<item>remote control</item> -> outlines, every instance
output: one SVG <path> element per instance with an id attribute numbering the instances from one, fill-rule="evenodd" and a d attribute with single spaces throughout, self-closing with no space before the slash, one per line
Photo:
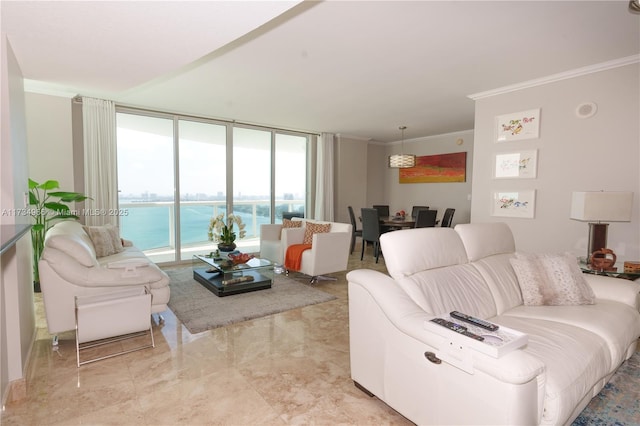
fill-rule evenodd
<path id="1" fill-rule="evenodd" d="M 457 311 L 452 311 L 449 316 L 466 322 L 480 327 L 490 331 L 497 331 L 499 328 L 499 326 L 495 324 L 489 322 Z"/>
<path id="2" fill-rule="evenodd" d="M 463 335 L 474 339 L 479 341 L 483 341 L 484 337 L 475 334 L 468 331 L 467 328 L 461 325 L 445 320 L 441 318 L 434 318 L 430 320 L 435 323 L 458 333 Z"/>

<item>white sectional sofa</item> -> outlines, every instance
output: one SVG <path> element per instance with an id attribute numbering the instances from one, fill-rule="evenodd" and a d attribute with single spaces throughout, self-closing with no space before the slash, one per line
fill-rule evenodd
<path id="1" fill-rule="evenodd" d="M 502 223 L 458 225 L 454 228 L 429 228 L 390 232 L 381 235 L 381 244 L 389 276 L 372 270 L 356 270 L 348 273 L 349 299 L 351 376 L 357 386 L 376 396 L 416 424 L 555 425 L 570 424 L 607 382 L 619 366 L 634 353 L 640 335 L 639 282 L 594 275 L 582 275 L 595 296 L 594 304 L 525 306 L 519 278 L 510 259 L 517 257 L 513 236 L 507 225 Z M 430 321 L 433 317 L 446 317 L 455 309 L 525 334 L 528 339 L 526 345 L 498 357 L 474 349 L 478 342 L 444 328 L 436 334 Z"/>
<path id="2" fill-rule="evenodd" d="M 137 287 L 150 290 L 152 300 L 151 313 L 159 313 L 165 311 L 170 297 L 169 278 L 161 269 L 147 258 L 143 252 L 125 240 L 124 245 L 118 253 L 102 257 L 97 257 L 95 245 L 80 222 L 72 221 L 63 221 L 58 223 L 47 232 L 44 249 L 39 264 L 40 280 L 49 333 L 54 334 L 75 329 L 75 296 L 82 296 L 104 294 Z"/>

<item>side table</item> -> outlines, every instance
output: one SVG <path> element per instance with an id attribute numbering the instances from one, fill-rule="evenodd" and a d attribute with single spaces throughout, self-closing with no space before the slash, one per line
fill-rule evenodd
<path id="1" fill-rule="evenodd" d="M 591 274 L 602 275 L 625 279 L 632 280 L 640 279 L 640 272 L 625 272 L 624 267 L 624 262 L 622 261 L 616 262 L 614 266 L 615 270 L 599 270 L 595 269 L 588 264 L 587 264 L 585 260 L 581 258 L 578 262 L 579 266 L 583 273 L 587 273 Z"/>
<path id="2" fill-rule="evenodd" d="M 95 295 L 75 296 L 77 366 L 146 348 L 150 348 L 155 346 L 151 321 L 151 293 L 144 287 L 117 290 L 109 293 Z M 118 341 L 132 338 L 148 334 L 150 339 L 148 343 L 129 349 L 124 349 L 115 353 L 108 354 L 85 360 L 81 360 L 81 351 Z"/>

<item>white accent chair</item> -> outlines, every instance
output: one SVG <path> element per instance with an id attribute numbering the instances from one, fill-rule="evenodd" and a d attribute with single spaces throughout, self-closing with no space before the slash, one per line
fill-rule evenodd
<path id="1" fill-rule="evenodd" d="M 329 233 L 318 233 L 313 235 L 312 248 L 303 252 L 299 272 L 311 277 L 312 283 L 320 279 L 328 279 L 323 275 L 346 270 L 348 262 L 352 229 L 352 224 L 333 222 L 326 222 L 306 219 L 298 219 L 304 222 L 301 228 L 285 228 L 280 224 L 261 224 L 260 251 L 260 256 L 270 260 L 277 264 L 283 264 L 287 248 L 291 245 L 303 243 L 306 222 L 319 223 L 331 223 Z M 299 218 L 293 218 L 294 222 Z"/>

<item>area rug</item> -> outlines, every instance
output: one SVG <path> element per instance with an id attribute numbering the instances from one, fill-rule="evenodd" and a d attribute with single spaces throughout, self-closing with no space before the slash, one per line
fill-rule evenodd
<path id="1" fill-rule="evenodd" d="M 571 426 L 611 426 L 636 425 L 640 424 L 640 353 L 636 352 L 632 357 L 623 364 L 600 392 L 588 405 L 576 419 Z"/>
<path id="2" fill-rule="evenodd" d="M 274 280 L 272 288 L 222 297 L 218 297 L 193 279 L 193 273 L 191 267 L 166 271 L 171 280 L 170 285 L 171 294 L 168 306 L 186 328 L 193 334 L 235 323 L 265 316 L 301 307 L 325 302 L 336 299 L 336 297 L 303 283 L 294 280 L 282 275 L 274 275 Z"/>

